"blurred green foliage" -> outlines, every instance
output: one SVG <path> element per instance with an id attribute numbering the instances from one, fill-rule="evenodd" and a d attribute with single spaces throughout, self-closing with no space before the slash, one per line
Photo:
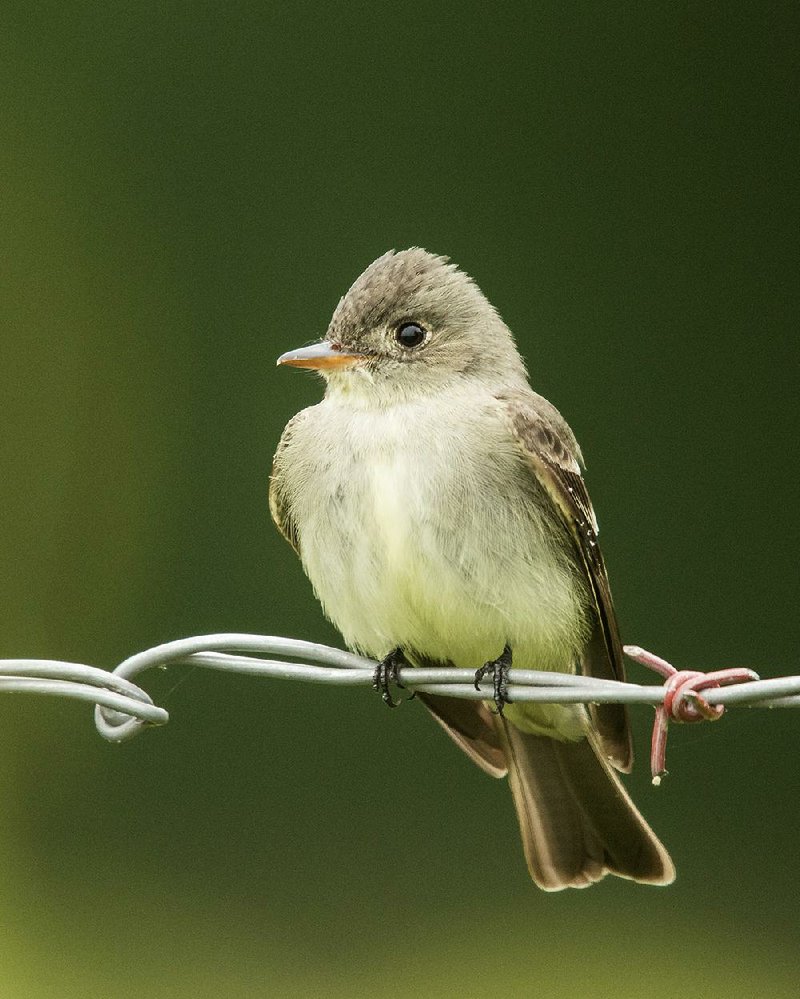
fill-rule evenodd
<path id="1" fill-rule="evenodd" d="M 165 639 L 222 630 L 286 634 L 336 643 L 293 556 L 268 523 L 265 488 L 274 444 L 290 414 L 320 397 L 314 379 L 274 370 L 276 355 L 321 335 L 337 299 L 366 264 L 385 249 L 417 244 L 447 254 L 473 274 L 517 334 L 535 385 L 564 411 L 583 445 L 625 636 L 686 666 L 751 665 L 768 675 L 797 671 L 797 232 L 796 7 L 776 4 L 491 4 L 9 3 L 0 14 L 3 223 L 0 229 L 0 655 L 53 657 L 106 665 Z M 148 680 L 173 722 L 121 748 L 100 742 L 85 706 L 16 697 L 0 702 L 0 992 L 10 999 L 253 996 L 788 996 L 796 993 L 798 800 L 795 713 L 732 712 L 719 727 L 673 731 L 668 755 L 674 775 L 656 793 L 642 764 L 629 785 L 674 854 L 680 880 L 661 892 L 609 881 L 589 891 L 548 897 L 528 884 L 507 789 L 471 768 L 414 704 L 389 714 L 370 694 L 171 671 Z M 641 762 L 650 718 L 637 711 Z"/>

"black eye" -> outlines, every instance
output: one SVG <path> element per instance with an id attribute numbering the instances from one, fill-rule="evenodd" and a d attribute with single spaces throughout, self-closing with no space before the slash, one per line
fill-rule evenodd
<path id="1" fill-rule="evenodd" d="M 406 348 L 413 348 L 419 346 L 424 340 L 426 336 L 426 332 L 418 323 L 412 322 L 407 322 L 400 325 L 395 334 L 397 342 L 402 346 Z"/>

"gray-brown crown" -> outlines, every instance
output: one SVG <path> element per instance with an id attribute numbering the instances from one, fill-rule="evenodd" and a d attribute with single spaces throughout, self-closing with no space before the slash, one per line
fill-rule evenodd
<path id="1" fill-rule="evenodd" d="M 346 339 L 360 328 L 377 326 L 389 320 L 404 317 L 420 319 L 423 313 L 429 322 L 444 320 L 456 310 L 462 313 L 465 320 L 484 320 L 498 316 L 473 280 L 443 256 L 435 255 L 417 246 L 399 252 L 391 250 L 376 259 L 356 280 L 337 306 L 331 321 L 331 332 Z"/>

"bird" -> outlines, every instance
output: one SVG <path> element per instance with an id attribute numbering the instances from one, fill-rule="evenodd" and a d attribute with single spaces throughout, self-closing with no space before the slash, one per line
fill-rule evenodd
<path id="1" fill-rule="evenodd" d="M 513 703 L 506 698 L 510 666 L 624 680 L 623 652 L 594 513 L 582 473 L 583 457 L 573 432 L 555 407 L 533 390 L 512 333 L 474 280 L 446 257 L 413 247 L 384 253 L 367 267 L 337 304 L 325 335 L 318 342 L 281 354 L 278 365 L 316 371 L 325 381 L 324 399 L 291 417 L 277 446 L 270 479 L 269 506 L 276 527 L 297 553 L 324 611 L 351 650 L 377 660 L 376 683 L 388 704 L 402 666 L 474 668 L 477 682 L 492 674 L 493 696 L 479 701 L 419 693 L 427 709 L 467 756 L 492 777 L 508 779 L 520 827 L 524 854 L 533 882 L 546 891 L 585 887 L 610 874 L 651 885 L 668 885 L 676 876 L 670 856 L 624 789 L 617 772 L 629 772 L 634 758 L 626 707 Z"/>

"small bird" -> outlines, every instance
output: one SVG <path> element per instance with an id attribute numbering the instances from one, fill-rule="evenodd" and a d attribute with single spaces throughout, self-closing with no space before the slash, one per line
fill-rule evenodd
<path id="1" fill-rule="evenodd" d="M 281 355 L 277 364 L 312 369 L 326 378 L 325 397 L 289 420 L 276 451 L 270 486 L 270 511 L 279 530 L 296 551 L 327 616 L 340 631 L 349 648 L 380 661 L 375 680 L 387 703 L 400 666 L 454 666 L 476 670 L 476 682 L 491 673 L 495 703 L 421 694 L 420 699 L 459 747 L 489 775 L 509 778 L 531 877 L 545 891 L 587 886 L 609 873 L 644 883 L 669 884 L 675 877 L 670 857 L 615 776 L 632 768 L 631 740 L 625 707 L 510 703 L 505 696 L 509 666 L 624 679 L 622 649 L 592 506 L 581 474 L 582 456 L 572 431 L 554 406 L 530 388 L 525 367 L 510 331 L 474 281 L 443 256 L 412 248 L 384 253 L 361 274 L 338 305 L 322 341 Z"/>

